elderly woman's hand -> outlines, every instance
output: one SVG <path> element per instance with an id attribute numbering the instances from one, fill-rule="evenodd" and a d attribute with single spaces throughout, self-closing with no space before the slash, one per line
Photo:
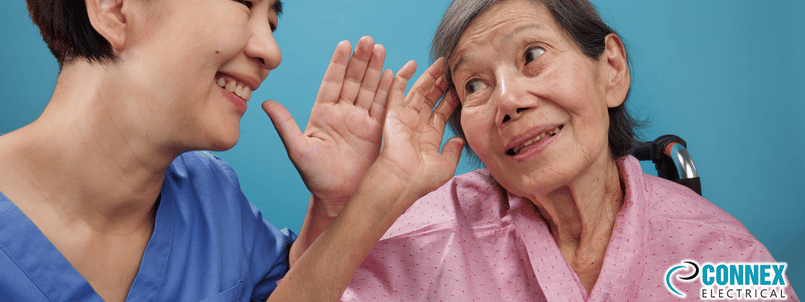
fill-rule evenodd
<path id="1" fill-rule="evenodd" d="M 389 91 L 388 110 L 383 132 L 383 148 L 376 164 L 393 176 L 389 181 L 399 181 L 414 190 L 415 199 L 439 187 L 453 176 L 463 147 L 463 140 L 455 137 L 446 142 L 440 154 L 440 150 L 446 122 L 459 101 L 453 93 L 448 93 L 440 103 L 439 100 L 448 87 L 444 74 L 445 63 L 443 59 L 439 59 L 424 72 L 405 97 L 404 91 L 408 81 L 416 69 L 416 62 L 409 61 L 398 73 Z"/>
<path id="2" fill-rule="evenodd" d="M 344 40 L 336 47 L 330 64 L 324 76 L 305 131 L 301 132 L 293 119 L 283 106 L 273 101 L 266 101 L 262 106 L 271 118 L 285 146 L 289 156 L 313 196 L 313 202 L 327 211 L 327 216 L 334 217 L 354 192 L 369 166 L 375 161 L 379 152 L 388 90 L 394 75 L 390 70 L 382 71 L 386 50 L 367 36 L 360 39 L 350 60 L 351 44 Z"/>
<path id="3" fill-rule="evenodd" d="M 404 91 L 408 81 L 416 70 L 416 65 L 412 60 L 401 69 L 388 90 L 387 112 L 382 130 L 383 146 L 379 156 L 366 172 L 349 201 L 334 219 L 326 225 L 306 219 L 299 236 L 293 245 L 289 256 L 291 268 L 271 298 L 279 300 L 290 297 L 300 301 L 335 301 L 341 296 L 352 275 L 343 272 L 354 272 L 375 244 L 401 214 L 421 196 L 437 188 L 453 176 L 464 142 L 458 138 L 451 138 L 439 153 L 446 121 L 457 104 L 457 98 L 449 93 L 440 104 L 440 99 L 447 87 L 443 74 L 444 60 L 440 59 L 419 78 L 406 98 Z M 337 288 L 328 285 L 341 285 Z"/>

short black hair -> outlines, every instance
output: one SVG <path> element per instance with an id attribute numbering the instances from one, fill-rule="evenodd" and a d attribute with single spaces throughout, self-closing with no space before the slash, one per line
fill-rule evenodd
<path id="1" fill-rule="evenodd" d="M 102 62 L 114 60 L 115 56 L 112 48 L 108 41 L 93 28 L 88 17 L 85 1 L 81 0 L 26 0 L 29 14 L 34 24 L 39 27 L 41 35 L 61 67 L 77 58 L 85 58 L 93 62 Z"/>

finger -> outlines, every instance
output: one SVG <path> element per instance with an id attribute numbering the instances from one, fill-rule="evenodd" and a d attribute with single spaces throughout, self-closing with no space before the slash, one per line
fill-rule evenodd
<path id="1" fill-rule="evenodd" d="M 441 154 L 450 162 L 453 169 L 453 173 L 455 173 L 455 169 L 460 159 L 461 153 L 463 149 L 464 145 L 464 140 L 458 137 L 452 137 L 446 142 L 442 148 Z"/>
<path id="2" fill-rule="evenodd" d="M 262 105 L 263 110 L 267 113 L 283 143 L 290 158 L 295 162 L 296 159 L 300 150 L 304 150 L 305 137 L 304 135 L 291 115 L 284 106 L 275 101 L 270 100 L 264 102 Z"/>
<path id="3" fill-rule="evenodd" d="M 425 96 L 425 101 L 428 105 L 431 110 L 439 101 L 444 93 L 446 89 L 446 77 L 443 75 L 437 79 L 435 83 L 431 88 L 429 92 Z"/>
<path id="4" fill-rule="evenodd" d="M 351 49 L 350 41 L 344 40 L 337 45 L 335 49 L 330 63 L 324 75 L 316 100 L 316 102 L 333 103 L 337 101 L 343 86 Z"/>
<path id="5" fill-rule="evenodd" d="M 360 89 L 355 104 L 360 107 L 368 110 L 376 99 L 376 95 L 378 92 L 379 82 L 382 75 L 382 70 L 386 53 L 385 47 L 377 43 L 373 49 L 371 58 L 362 81 Z"/>
<path id="6" fill-rule="evenodd" d="M 407 86 L 408 80 L 412 77 L 416 70 L 416 62 L 412 60 L 406 63 L 397 73 L 393 80 L 389 89 L 388 95 L 386 103 L 387 108 L 394 106 L 400 106 L 404 105 L 405 95 L 405 89 Z"/>
<path id="7" fill-rule="evenodd" d="M 347 68 L 343 86 L 340 95 L 339 102 L 344 102 L 350 104 L 355 104 L 359 92 L 361 88 L 361 83 L 364 77 L 369 61 L 373 54 L 374 42 L 372 38 L 368 36 L 364 36 L 359 41 L 352 55 Z"/>
<path id="8" fill-rule="evenodd" d="M 440 57 L 431 67 L 432 76 L 436 78 L 436 80 L 431 89 L 425 97 L 425 101 L 430 109 L 433 109 L 439 101 L 439 100 L 447 89 L 448 85 L 444 71 L 446 66 L 446 62 Z"/>
<path id="9" fill-rule="evenodd" d="M 387 69 L 382 74 L 378 89 L 375 95 L 375 99 L 372 104 L 370 110 L 370 117 L 374 118 L 381 121 L 384 118 L 386 110 L 388 92 L 394 78 L 394 74 L 391 70 Z"/>
<path id="10" fill-rule="evenodd" d="M 442 58 L 440 58 L 429 67 L 417 80 L 412 87 L 405 101 L 407 106 L 411 102 L 414 106 L 423 100 L 429 109 L 434 107 L 438 101 L 438 97 L 432 104 L 426 97 L 435 85 L 437 80 L 438 79 L 443 76 L 443 69 L 444 63 Z"/>
<path id="11" fill-rule="evenodd" d="M 449 119 L 456 107 L 458 106 L 459 102 L 454 90 L 451 90 L 446 93 L 443 99 L 439 104 L 433 111 L 431 117 L 431 121 L 434 127 L 443 131 L 446 123 Z"/>

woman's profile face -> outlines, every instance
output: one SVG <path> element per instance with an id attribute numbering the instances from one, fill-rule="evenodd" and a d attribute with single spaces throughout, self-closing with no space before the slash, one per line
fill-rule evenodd
<path id="1" fill-rule="evenodd" d="M 608 123 L 606 84 L 600 71 L 606 64 L 586 57 L 556 22 L 548 9 L 525 0 L 500 1 L 473 20 L 461 36 L 454 53 L 449 61 L 457 93 L 462 103 L 461 124 L 469 144 L 497 180 L 510 192 L 527 197 L 533 194 L 546 194 L 562 186 L 569 184 L 587 170 L 611 161 L 608 145 Z"/>
<path id="2" fill-rule="evenodd" d="M 181 148 L 221 150 L 231 148 L 238 139 L 240 119 L 245 111 L 252 93 L 281 61 L 280 50 L 272 35 L 278 20 L 275 0 L 155 0 L 140 2 L 141 7 L 133 9 L 126 45 L 118 55 L 128 77 L 124 82 L 140 94 L 136 99 L 148 101 L 149 114 L 142 119 L 155 127 Z"/>

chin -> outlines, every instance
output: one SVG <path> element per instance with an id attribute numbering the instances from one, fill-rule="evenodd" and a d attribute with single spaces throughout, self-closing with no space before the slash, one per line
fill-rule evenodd
<path id="1" fill-rule="evenodd" d="M 202 149 L 212 151 L 225 151 L 230 149 L 235 146 L 239 139 L 240 130 L 238 126 L 233 127 L 229 127 L 226 129 L 221 129 L 212 133 L 208 133 L 208 134 L 205 140 L 200 142 L 204 145 Z"/>
<path id="2" fill-rule="evenodd" d="M 207 138 L 205 142 L 207 146 L 206 150 L 215 151 L 225 151 L 234 147 L 239 140 L 241 116 L 229 117 L 220 121 L 216 128 L 207 128 Z"/>
<path id="3" fill-rule="evenodd" d="M 207 149 L 211 151 L 225 151 L 230 149 L 235 146 L 239 139 L 239 135 L 233 135 L 228 137 L 227 137 L 220 140 L 212 141 Z"/>

